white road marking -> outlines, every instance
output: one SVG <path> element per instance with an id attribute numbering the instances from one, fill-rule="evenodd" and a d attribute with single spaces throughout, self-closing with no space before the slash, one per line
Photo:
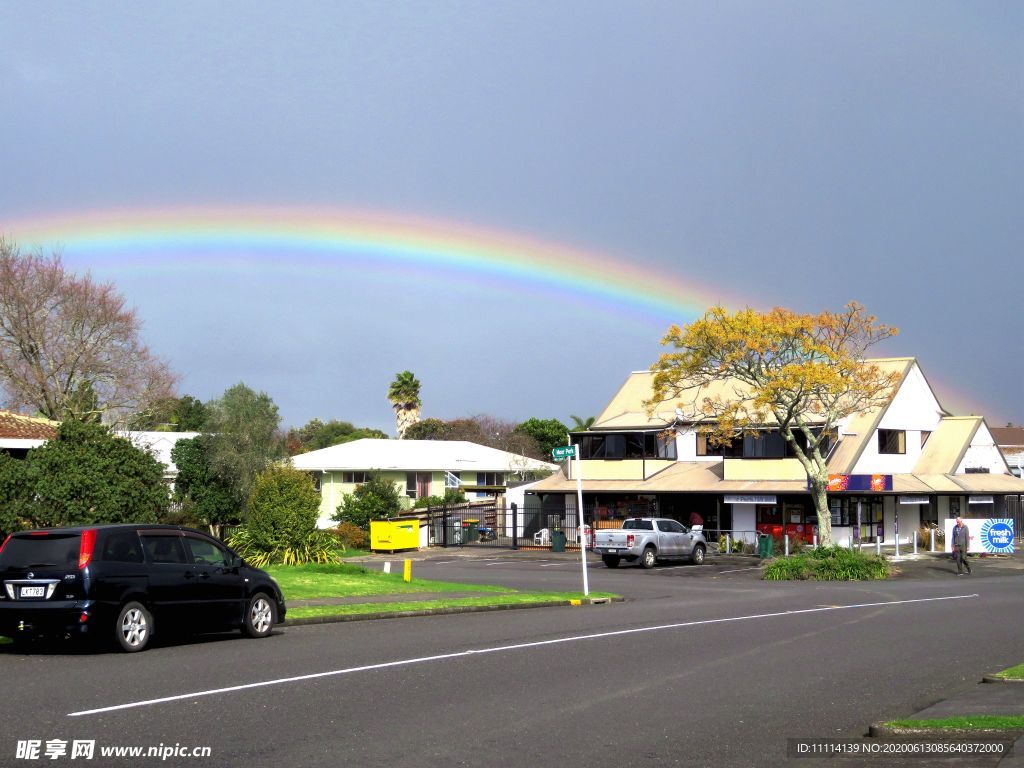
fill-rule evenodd
<path id="1" fill-rule="evenodd" d="M 721 571 L 717 573 L 723 574 L 739 572 L 753 570 L 757 570 L 761 568 L 761 566 L 756 566 L 752 567 L 731 570 Z"/>
<path id="2" fill-rule="evenodd" d="M 426 565 L 435 565 L 450 564 L 458 561 L 424 561 L 423 564 Z"/>
<path id="3" fill-rule="evenodd" d="M 68 717 L 79 717 L 240 691 L 369 671 L 454 659 L 468 656 L 497 653 L 643 633 L 760 619 L 843 610 L 896 606 L 910 604 L 977 598 L 979 594 L 972 594 L 870 603 L 800 609 L 734 617 L 701 620 L 611 631 L 478 649 L 406 659 L 269 680 L 127 703 L 69 713 Z"/>

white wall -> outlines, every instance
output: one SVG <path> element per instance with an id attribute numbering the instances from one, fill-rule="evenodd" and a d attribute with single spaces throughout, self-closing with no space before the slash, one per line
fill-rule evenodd
<path id="1" fill-rule="evenodd" d="M 696 452 L 697 438 L 697 433 L 693 428 L 684 430 L 678 432 L 676 438 L 676 443 L 678 460 L 691 462 L 696 461 L 703 461 L 712 462 L 721 461 L 723 457 L 717 456 L 698 456 Z"/>
<path id="2" fill-rule="evenodd" d="M 756 544 L 756 504 L 731 504 L 732 514 L 732 536 L 734 540 L 741 540 L 748 543 Z"/>
<path id="3" fill-rule="evenodd" d="M 935 431 L 942 416 L 941 408 L 920 370 L 915 362 L 879 424 L 878 429 L 905 430 L 906 453 L 902 454 L 879 454 L 877 432 L 869 435 L 862 455 L 853 470 L 852 474 L 895 474 L 912 472 L 921 454 L 921 431 Z"/>
<path id="4" fill-rule="evenodd" d="M 963 460 L 956 470 L 957 474 L 964 473 L 967 468 L 987 468 L 991 474 L 1007 474 L 1007 468 L 1000 451 L 986 425 L 982 423 L 974 437 L 967 451 Z"/>

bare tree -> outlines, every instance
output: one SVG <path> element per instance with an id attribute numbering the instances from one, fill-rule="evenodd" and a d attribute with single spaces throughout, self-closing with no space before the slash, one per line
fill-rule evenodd
<path id="1" fill-rule="evenodd" d="M 74 419 L 119 424 L 128 416 L 173 393 L 175 378 L 166 363 L 155 355 L 139 340 L 140 322 L 134 309 L 128 307 L 112 283 L 98 283 L 88 274 L 80 276 L 66 270 L 58 253 L 45 254 L 41 248 L 27 253 L 12 241 L 0 238 L 0 383 L 7 408 L 30 408 L 53 420 Z"/>

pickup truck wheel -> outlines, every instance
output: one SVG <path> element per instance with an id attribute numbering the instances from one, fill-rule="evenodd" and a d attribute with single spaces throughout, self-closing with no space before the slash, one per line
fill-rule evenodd
<path id="1" fill-rule="evenodd" d="M 641 559 L 642 568 L 649 569 L 654 567 L 656 563 L 656 550 L 652 547 L 647 547 L 643 552 Z"/>
<path id="2" fill-rule="evenodd" d="M 696 565 L 701 565 L 704 563 L 706 554 L 704 546 L 698 544 L 693 549 L 691 557 L 692 563 Z"/>
<path id="3" fill-rule="evenodd" d="M 620 557 L 613 555 L 603 555 L 602 559 L 606 567 L 611 568 L 615 568 L 619 565 L 620 561 Z"/>

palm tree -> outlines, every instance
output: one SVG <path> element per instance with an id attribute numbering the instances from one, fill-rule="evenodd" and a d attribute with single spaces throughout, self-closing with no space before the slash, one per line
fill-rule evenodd
<path id="1" fill-rule="evenodd" d="M 572 429 L 575 431 L 585 431 L 590 429 L 594 424 L 596 417 L 592 416 L 584 418 L 574 415 L 569 416 L 573 422 Z"/>
<path id="2" fill-rule="evenodd" d="M 388 397 L 396 414 L 396 429 L 399 439 L 403 438 L 406 431 L 411 425 L 419 421 L 419 409 L 422 404 L 420 397 L 420 383 L 411 371 L 407 370 L 397 374 L 388 391 Z"/>

